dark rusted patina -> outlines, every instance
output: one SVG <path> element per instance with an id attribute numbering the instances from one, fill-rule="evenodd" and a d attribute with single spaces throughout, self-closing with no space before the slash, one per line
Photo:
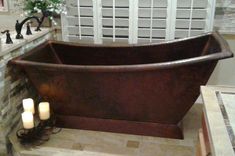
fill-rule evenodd
<path id="1" fill-rule="evenodd" d="M 199 94 L 200 85 L 206 84 L 218 60 L 234 56 L 227 45 L 217 32 L 214 32 L 190 38 L 173 41 L 159 44 L 114 46 L 103 45 L 99 46 L 95 45 L 85 45 L 54 41 L 48 41 L 33 49 L 29 52 L 10 61 L 10 64 L 16 65 L 22 67 L 37 90 L 42 97 L 50 102 L 53 109 L 57 116 L 57 126 L 71 128 L 105 131 L 175 138 L 183 138 L 182 132 L 180 126 L 181 120 L 194 103 Z"/>

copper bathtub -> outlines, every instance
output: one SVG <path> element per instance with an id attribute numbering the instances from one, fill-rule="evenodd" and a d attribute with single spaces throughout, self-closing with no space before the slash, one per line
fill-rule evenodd
<path id="1" fill-rule="evenodd" d="M 10 61 L 11 65 L 18 66 L 24 71 L 41 96 L 46 100 L 50 102 L 53 110 L 57 116 L 57 126 L 62 127 L 81 129 L 113 132 L 174 138 L 182 139 L 181 120 L 194 103 L 199 94 L 200 85 L 206 84 L 218 60 L 234 56 L 233 55 L 227 44 L 217 32 L 213 32 L 194 37 L 158 44 L 141 45 L 109 46 L 85 45 L 54 41 L 48 41 L 33 49 L 29 52 Z"/>

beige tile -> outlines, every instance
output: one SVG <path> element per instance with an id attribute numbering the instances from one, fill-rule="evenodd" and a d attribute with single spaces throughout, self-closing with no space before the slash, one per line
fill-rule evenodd
<path id="1" fill-rule="evenodd" d="M 78 150 L 82 151 L 84 147 L 82 147 L 84 146 L 79 143 L 75 143 L 74 145 L 73 143 L 72 149 L 77 150 Z"/>
<path id="2" fill-rule="evenodd" d="M 136 156 L 138 154 L 139 150 L 140 149 L 134 148 L 128 148 L 116 146 L 110 146 L 102 144 L 98 144 L 100 145 L 84 145 L 84 147 L 83 151 L 87 151 L 88 153 L 88 151 L 94 153 L 101 153 L 106 154 L 111 156 L 112 155 L 129 156 Z"/>
<path id="3" fill-rule="evenodd" d="M 139 156 L 192 156 L 194 155 L 192 147 L 181 146 L 175 145 L 158 144 L 152 143 L 146 143 L 141 146 L 141 147 Z"/>
<path id="4" fill-rule="evenodd" d="M 105 155 L 124 155 L 133 156 L 137 155 L 138 151 L 134 149 L 130 148 L 131 149 L 126 148 L 126 144 L 128 139 L 138 140 L 137 142 L 141 141 L 142 137 L 139 136 L 113 133 L 100 132 L 92 131 L 85 131 L 81 130 L 76 132 L 76 138 L 78 139 L 74 139 L 75 143 L 73 145 L 72 149 L 75 150 L 79 151 L 78 150 L 89 153 L 94 153 L 94 155 L 98 154 Z"/>
<path id="5" fill-rule="evenodd" d="M 201 105 L 194 105 L 190 110 L 185 117 L 183 121 L 184 125 L 184 140 L 145 136 L 134 135 L 114 133 L 101 132 L 95 131 L 77 130 L 71 129 L 64 129 L 59 133 L 51 136 L 50 140 L 38 148 L 34 148 L 30 150 L 26 150 L 22 147 L 17 144 L 17 140 L 14 140 L 17 151 L 22 150 L 28 154 L 32 153 L 41 154 L 44 156 L 51 155 L 48 153 L 52 153 L 55 155 L 88 156 L 190 156 L 194 155 L 194 147 L 196 143 L 197 139 L 197 135 L 198 127 L 200 127 L 201 121 L 201 115 L 202 109 Z"/>
<path id="6" fill-rule="evenodd" d="M 101 144 L 105 146 L 111 146 L 126 147 L 126 142 L 129 140 L 134 140 L 140 142 L 141 142 L 143 137 L 141 136 L 136 135 L 132 135 L 113 133 L 102 132 L 92 131 L 87 131 L 81 130 L 78 132 L 76 132 L 76 136 L 74 140 L 74 142 L 86 145 L 99 145 Z M 68 137 L 64 136 L 65 137 L 67 138 Z"/>
<path id="7" fill-rule="evenodd" d="M 177 145 L 179 145 L 181 140 L 177 139 L 173 139 L 163 138 L 157 137 L 145 136 L 143 139 L 143 143 L 146 144 L 144 143 L 149 143 L 162 144 Z"/>
<path id="8" fill-rule="evenodd" d="M 52 138 L 52 136 L 48 142 L 46 142 L 39 147 L 52 147 L 59 148 L 68 149 L 72 149 L 74 142 L 72 140 L 64 139 L 66 138 L 62 139 L 59 139 L 55 137 Z"/>
<path id="9" fill-rule="evenodd" d="M 139 146 L 140 142 L 136 141 L 134 141 L 128 140 L 126 146 L 126 147 L 131 148 L 139 148 Z"/>

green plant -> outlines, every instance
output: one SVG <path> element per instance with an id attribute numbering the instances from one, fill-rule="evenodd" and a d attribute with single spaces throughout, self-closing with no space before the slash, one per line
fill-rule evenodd
<path id="1" fill-rule="evenodd" d="M 26 15 L 32 15 L 36 13 L 42 13 L 43 15 L 43 16 L 47 17 L 54 22 L 53 15 L 63 13 L 65 8 L 64 4 L 64 0 L 25 0 L 24 6 L 24 10 Z"/>

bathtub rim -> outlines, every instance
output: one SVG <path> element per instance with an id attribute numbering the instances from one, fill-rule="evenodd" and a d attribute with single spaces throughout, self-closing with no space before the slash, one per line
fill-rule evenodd
<path id="1" fill-rule="evenodd" d="M 107 45 L 94 45 L 73 43 L 69 42 L 59 41 L 48 40 L 36 47 L 29 51 L 29 52 L 14 58 L 7 63 L 12 64 L 23 66 L 35 66 L 44 68 L 59 69 L 65 69 L 70 71 L 97 72 L 116 72 L 139 71 L 143 71 L 159 69 L 164 69 L 177 67 L 185 65 L 190 65 L 198 63 L 201 63 L 209 61 L 219 61 L 217 60 L 233 57 L 233 54 L 229 47 L 227 43 L 220 34 L 216 31 L 212 32 L 210 32 L 195 36 L 181 39 L 152 44 L 134 44 L 117 46 L 108 46 L 111 47 L 136 47 L 151 46 L 155 46 L 163 44 L 171 44 L 176 42 L 180 42 L 188 40 L 192 40 L 199 37 L 210 36 L 214 37 L 214 38 L 218 43 L 220 45 L 221 51 L 216 53 L 190 58 L 179 60 L 165 62 L 155 63 L 138 64 L 126 65 L 75 65 L 63 64 L 47 63 L 24 60 L 23 59 L 27 56 L 32 54 L 36 51 L 35 50 L 39 48 L 39 46 L 45 46 L 49 44 L 56 43 L 77 46 L 82 46 L 103 47 L 107 47 Z"/>

